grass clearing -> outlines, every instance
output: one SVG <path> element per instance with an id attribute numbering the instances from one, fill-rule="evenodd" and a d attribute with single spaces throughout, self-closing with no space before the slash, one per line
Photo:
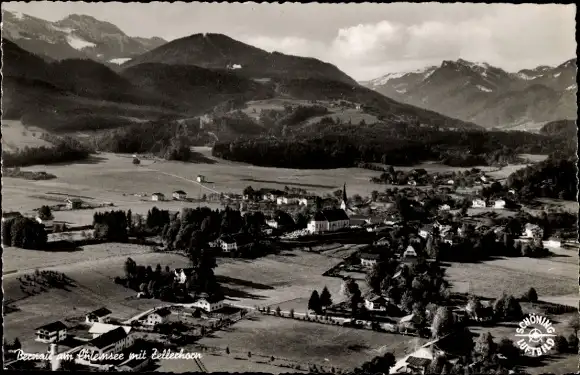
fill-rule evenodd
<path id="1" fill-rule="evenodd" d="M 2 119 L 2 147 L 5 152 L 14 152 L 18 149 L 22 149 L 29 146 L 31 148 L 44 146 L 49 147 L 53 146 L 51 143 L 41 139 L 41 135 L 46 132 L 45 130 L 31 126 L 25 126 L 21 121 L 13 120 L 6 120 Z"/>
<path id="2" fill-rule="evenodd" d="M 469 292 L 480 296 L 495 298 L 501 295 L 502 291 L 519 297 L 531 287 L 535 288 L 540 298 L 561 296 L 577 293 L 578 268 L 577 263 L 578 256 L 571 252 L 570 254 L 547 258 L 539 259 L 519 257 L 515 258 L 504 258 L 478 263 L 451 263 L 446 272 L 450 281 L 460 286 L 469 285 Z M 576 260 L 575 264 L 572 259 Z"/>
<path id="3" fill-rule="evenodd" d="M 213 337 L 205 337 L 199 342 L 204 345 L 224 348 L 229 345 L 230 350 L 240 350 L 249 351 L 255 354 L 285 358 L 303 363 L 312 363 L 319 366 L 351 369 L 387 351 L 393 352 L 397 358 L 409 352 L 418 346 L 424 341 L 413 337 L 340 327 L 261 315 L 253 318 L 240 321 L 233 326 L 227 331 L 216 332 Z"/>

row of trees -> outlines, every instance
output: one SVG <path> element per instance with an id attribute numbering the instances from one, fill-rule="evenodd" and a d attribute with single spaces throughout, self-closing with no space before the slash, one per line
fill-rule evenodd
<path id="1" fill-rule="evenodd" d="M 38 164 L 52 164 L 57 163 L 79 161 L 87 158 L 91 155 L 91 150 L 77 140 L 71 137 L 50 138 L 54 145 L 50 147 L 44 146 L 30 148 L 28 146 L 13 152 L 3 152 L 3 166 L 8 168 L 35 165 Z"/>
<path id="2" fill-rule="evenodd" d="M 308 309 L 313 311 L 317 314 L 321 314 L 323 310 L 331 306 L 332 304 L 332 298 L 330 293 L 326 286 L 325 286 L 320 294 L 315 290 L 312 293 L 308 303 Z"/>
<path id="3" fill-rule="evenodd" d="M 34 220 L 24 217 L 19 217 L 12 219 L 8 219 L 2 222 L 2 242 L 4 246 L 11 246 L 26 249 L 33 249 L 37 250 L 44 249 L 46 246 L 48 237 L 43 224 L 41 224 Z"/>

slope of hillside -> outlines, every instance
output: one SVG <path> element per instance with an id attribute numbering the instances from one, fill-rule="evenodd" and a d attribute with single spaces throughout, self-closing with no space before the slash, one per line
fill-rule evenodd
<path id="1" fill-rule="evenodd" d="M 116 26 L 110 23 L 98 20 L 90 16 L 73 14 L 59 21 L 51 22 L 24 14 L 3 10 L 3 37 L 13 41 L 26 50 L 49 60 L 59 60 L 73 58 L 89 58 L 103 63 L 118 64 L 142 53 L 166 43 L 162 38 L 135 38 L 128 36 Z"/>
<path id="2" fill-rule="evenodd" d="M 543 66 L 514 73 L 510 73 L 485 63 L 473 63 L 461 59 L 457 61 L 445 61 L 438 67 L 431 67 L 412 72 L 402 73 L 391 73 L 362 84 L 393 99 L 436 111 L 449 116 L 490 128 L 512 128 L 536 130 L 545 122 L 565 118 L 576 119 L 576 59 L 570 60 L 556 67 Z"/>
<path id="3" fill-rule="evenodd" d="M 172 41 L 132 59 L 121 66 L 125 68 L 145 63 L 160 63 L 174 65 L 193 65 L 210 69 L 230 69 L 239 75 L 254 78 L 317 78 L 338 81 L 353 85 L 357 85 L 354 80 L 334 66 L 316 59 L 286 55 L 277 52 L 271 53 L 235 40 L 225 35 L 208 33 L 209 34 L 196 34 Z"/>

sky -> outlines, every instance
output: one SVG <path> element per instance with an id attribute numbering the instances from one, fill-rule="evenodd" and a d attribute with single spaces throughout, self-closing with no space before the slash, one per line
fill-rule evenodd
<path id="1" fill-rule="evenodd" d="M 171 40 L 197 33 L 210 32 L 221 33 L 266 50 L 316 58 L 332 63 L 357 80 L 367 80 L 392 72 L 407 71 L 440 64 L 444 60 L 456 60 L 460 58 L 475 62 L 484 62 L 512 71 L 544 65 L 557 65 L 576 56 L 575 25 L 576 5 L 498 4 L 387 3 L 345 4 L 296 3 L 268 4 L 245 3 L 241 4 L 215 3 L 119 3 L 51 2 L 40 1 L 36 2 L 3 2 L 3 8 L 52 21 L 60 20 L 70 14 L 85 14 L 114 24 L 130 36 L 150 37 L 156 36 Z"/>

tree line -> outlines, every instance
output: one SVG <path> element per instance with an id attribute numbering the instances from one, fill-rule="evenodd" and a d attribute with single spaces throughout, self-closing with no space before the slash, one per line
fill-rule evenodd
<path id="1" fill-rule="evenodd" d="M 302 131 L 298 129 L 291 135 L 281 138 L 266 137 L 246 139 L 217 143 L 212 150 L 213 155 L 229 160 L 245 162 L 262 166 L 293 168 L 329 168 L 352 167 L 362 163 L 379 163 L 395 165 L 411 165 L 428 160 L 436 160 L 448 165 L 468 167 L 480 165 L 503 165 L 518 161 L 520 153 L 549 154 L 558 150 L 573 151 L 569 142 L 560 138 L 523 132 L 475 131 L 449 131 L 426 129 L 407 126 L 387 126 L 380 124 L 356 127 L 332 122 L 326 126 Z"/>
<path id="2" fill-rule="evenodd" d="M 50 137 L 46 140 L 53 142 L 54 146 L 49 146 L 31 147 L 27 146 L 12 152 L 3 151 L 3 166 L 8 168 L 19 167 L 41 164 L 50 164 L 68 162 L 73 162 L 86 159 L 90 156 L 91 152 L 90 148 L 84 145 L 74 138 L 66 136 L 62 138 Z"/>

